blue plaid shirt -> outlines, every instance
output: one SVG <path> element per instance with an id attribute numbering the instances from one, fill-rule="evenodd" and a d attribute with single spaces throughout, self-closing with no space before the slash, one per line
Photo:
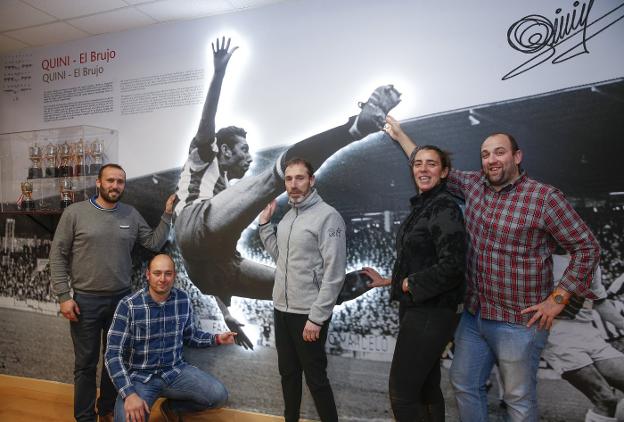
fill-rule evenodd
<path id="1" fill-rule="evenodd" d="M 193 323 L 193 310 L 188 296 L 184 291 L 173 288 L 165 303 L 157 303 L 151 297 L 147 287 L 123 298 L 118 305 L 107 338 L 107 347 L 105 355 L 105 364 L 112 380 L 120 395 L 124 398 L 135 392 L 133 381 L 148 382 L 154 375 L 159 376 L 170 384 L 187 364 L 183 359 L 183 343 L 192 347 L 209 347 L 217 344 L 216 335 L 196 329 Z"/>

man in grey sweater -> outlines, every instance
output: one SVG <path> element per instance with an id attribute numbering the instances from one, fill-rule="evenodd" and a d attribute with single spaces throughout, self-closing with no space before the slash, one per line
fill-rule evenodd
<path id="1" fill-rule="evenodd" d="M 341 216 L 335 209 L 324 202 L 313 187 L 315 182 L 312 165 L 305 160 L 294 158 L 285 163 L 285 185 L 291 207 L 279 224 L 276 232 L 269 222 L 276 209 L 276 200 L 272 201 L 260 214 L 260 237 L 266 249 L 275 260 L 277 265 L 273 290 L 275 338 L 285 406 L 284 414 L 286 422 L 299 421 L 303 371 L 321 421 L 338 421 L 337 412 L 332 390 L 326 373 L 327 361 L 325 346 L 328 328 L 334 306 L 343 285 L 346 262 L 345 224 Z"/>
<path id="2" fill-rule="evenodd" d="M 106 336 L 119 300 L 129 293 L 132 267 L 131 252 L 136 242 L 155 252 L 160 250 L 168 238 L 175 195 L 171 195 L 166 202 L 165 211 L 157 228 L 153 231 L 133 207 L 119 202 L 125 187 L 126 172 L 117 164 L 107 164 L 101 168 L 96 183 L 98 194 L 88 200 L 73 204 L 64 211 L 55 233 L 50 253 L 50 266 L 52 287 L 59 300 L 61 314 L 70 321 L 70 330 L 75 352 L 74 387 L 74 415 L 77 421 L 95 422 L 96 374 L 100 351 L 106 348 Z M 101 374 L 99 399 L 97 406 L 101 421 L 111 417 L 117 393 L 105 369 Z M 73 288 L 73 299 L 70 292 Z"/>

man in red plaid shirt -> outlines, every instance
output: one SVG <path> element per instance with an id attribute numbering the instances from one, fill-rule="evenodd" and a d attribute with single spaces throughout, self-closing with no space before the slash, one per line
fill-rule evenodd
<path id="1" fill-rule="evenodd" d="M 494 363 L 498 364 L 504 387 L 504 400 L 507 405 L 509 419 L 513 421 L 538 421 L 536 389 L 539 358 L 554 319 L 563 309 L 572 295 L 592 297 L 589 288 L 599 258 L 599 246 L 597 240 L 560 191 L 553 187 L 533 180 L 521 169 L 522 153 L 513 137 L 504 133 L 497 133 L 486 138 L 481 147 L 481 172 L 451 171 L 447 181 L 449 191 L 464 199 L 466 228 L 469 235 L 466 275 L 468 285 L 464 311 L 455 336 L 455 354 L 450 376 L 462 422 L 488 421 L 486 383 Z M 559 285 L 553 289 L 552 254 L 558 242 L 570 253 L 571 260 Z M 401 145 L 408 157 L 412 157 L 417 148 L 393 117 L 388 117 L 385 131 Z"/>

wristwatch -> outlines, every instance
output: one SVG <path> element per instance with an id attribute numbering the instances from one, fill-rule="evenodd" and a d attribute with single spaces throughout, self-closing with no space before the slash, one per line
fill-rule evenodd
<path id="1" fill-rule="evenodd" d="M 551 296 L 556 304 L 562 304 L 567 305 L 569 302 L 569 298 L 567 298 L 562 294 L 557 292 L 553 292 L 551 295 Z"/>

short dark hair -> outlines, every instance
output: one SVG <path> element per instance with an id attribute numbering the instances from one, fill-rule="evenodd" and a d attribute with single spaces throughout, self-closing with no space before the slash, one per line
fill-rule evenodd
<path id="1" fill-rule="evenodd" d="M 501 135 L 507 137 L 511 145 L 512 151 L 512 152 L 516 153 L 519 149 L 519 146 L 516 140 L 511 134 L 504 132 L 497 132 L 489 135 L 486 139 L 494 136 Z"/>
<path id="2" fill-rule="evenodd" d="M 237 141 L 236 138 L 237 137 L 247 138 L 246 137 L 247 132 L 243 129 L 239 127 L 233 126 L 229 126 L 219 130 L 215 135 L 218 149 L 220 149 L 223 144 L 227 145 L 230 149 L 234 148 Z"/>
<path id="3" fill-rule="evenodd" d="M 441 163 L 442 169 L 447 169 L 450 171 L 452 168 L 451 157 L 451 153 L 447 151 L 443 150 L 439 147 L 435 145 L 424 145 L 416 148 L 412 154 L 410 160 L 410 166 L 413 166 L 417 152 L 423 150 L 431 150 L 435 151 L 438 155 Z"/>
<path id="4" fill-rule="evenodd" d="M 284 165 L 284 169 L 285 169 L 292 165 L 302 165 L 306 167 L 309 176 L 312 177 L 314 174 L 314 170 L 312 164 L 308 161 L 302 158 L 296 157 L 294 157 L 286 161 Z"/>
<path id="5" fill-rule="evenodd" d="M 100 168 L 98 174 L 98 179 L 100 179 L 101 180 L 103 173 L 106 168 L 115 168 L 120 170 L 124 172 L 124 176 L 126 172 L 125 171 L 119 164 L 113 163 L 107 163 Z"/>
<path id="6" fill-rule="evenodd" d="M 176 265 L 174 260 L 169 254 L 163 253 L 158 253 L 151 257 L 149 261 L 148 262 L 148 267 L 147 265 L 148 270 L 151 270 L 151 265 L 154 260 L 159 256 L 165 256 L 169 258 L 173 265 L 174 272 L 176 269 Z"/>

